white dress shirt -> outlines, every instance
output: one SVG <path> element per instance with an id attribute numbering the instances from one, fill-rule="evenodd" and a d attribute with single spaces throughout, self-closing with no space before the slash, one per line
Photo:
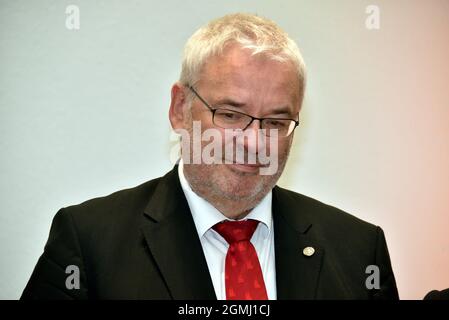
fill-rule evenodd
<path id="1" fill-rule="evenodd" d="M 179 163 L 178 170 L 179 177 L 182 188 L 187 200 L 200 240 L 207 263 L 217 299 L 222 300 L 226 300 L 225 281 L 225 259 L 229 246 L 226 240 L 212 228 L 216 224 L 224 220 L 233 220 L 226 217 L 212 205 L 204 199 L 197 195 L 191 188 L 183 173 L 183 163 L 181 158 Z M 276 283 L 273 222 L 271 206 L 272 202 L 272 192 L 270 191 L 263 199 L 244 219 L 252 219 L 260 221 L 250 241 L 254 246 L 258 256 L 269 300 L 276 300 Z"/>

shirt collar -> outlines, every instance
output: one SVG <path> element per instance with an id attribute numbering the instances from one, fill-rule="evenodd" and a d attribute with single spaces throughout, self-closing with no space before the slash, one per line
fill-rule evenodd
<path id="1" fill-rule="evenodd" d="M 183 162 L 181 158 L 178 167 L 178 172 L 180 183 L 190 208 L 199 237 L 202 238 L 206 232 L 216 224 L 224 220 L 232 220 L 225 216 L 211 204 L 203 198 L 197 195 L 191 188 L 184 175 L 183 168 Z M 262 222 L 265 237 L 268 236 L 272 229 L 272 191 L 270 190 L 268 194 L 264 197 L 258 205 L 251 210 L 251 212 L 243 219 L 253 219 Z"/>

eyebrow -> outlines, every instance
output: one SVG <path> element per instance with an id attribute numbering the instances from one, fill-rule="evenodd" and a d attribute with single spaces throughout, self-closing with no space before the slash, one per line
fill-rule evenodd
<path id="1" fill-rule="evenodd" d="M 243 103 L 240 103 L 236 101 L 229 98 L 225 98 L 218 100 L 214 105 L 218 106 L 221 105 L 228 105 L 239 108 L 243 107 L 247 104 Z"/>
<path id="2" fill-rule="evenodd" d="M 288 115 L 289 117 L 293 117 L 294 116 L 291 112 L 290 108 L 289 108 L 286 106 L 275 110 L 272 110 L 274 111 L 270 113 L 273 115 L 285 114 Z"/>

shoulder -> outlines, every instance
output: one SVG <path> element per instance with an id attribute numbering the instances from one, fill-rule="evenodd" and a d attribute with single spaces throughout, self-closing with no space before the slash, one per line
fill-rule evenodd
<path id="1" fill-rule="evenodd" d="M 286 208 L 285 212 L 293 223 L 302 224 L 306 221 L 309 225 L 313 226 L 313 232 L 329 236 L 335 235 L 337 237 L 347 236 L 351 238 L 351 235 L 359 239 L 368 236 L 372 237 L 380 231 L 379 227 L 369 222 L 363 220 L 343 210 L 331 205 L 327 204 L 308 196 L 289 190 L 276 186 L 274 194 L 280 207 Z"/>
<path id="2" fill-rule="evenodd" d="M 154 191 L 162 178 L 157 178 L 143 183 L 134 187 L 116 191 L 108 195 L 103 196 L 90 199 L 78 204 L 68 206 L 59 210 L 58 215 L 61 215 L 70 220 L 82 230 L 100 232 L 106 229 L 110 230 L 112 226 L 116 226 L 120 225 L 125 226 L 138 221 Z"/>

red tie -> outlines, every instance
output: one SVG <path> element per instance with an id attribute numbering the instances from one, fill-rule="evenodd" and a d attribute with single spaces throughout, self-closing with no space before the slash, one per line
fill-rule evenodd
<path id="1" fill-rule="evenodd" d="M 225 276 L 226 300 L 266 300 L 268 299 L 261 269 L 256 250 L 250 240 L 258 224 L 257 220 L 246 220 L 244 221 L 224 221 L 217 224 L 213 227 L 229 244 L 229 248 L 227 252 L 225 264 Z"/>

